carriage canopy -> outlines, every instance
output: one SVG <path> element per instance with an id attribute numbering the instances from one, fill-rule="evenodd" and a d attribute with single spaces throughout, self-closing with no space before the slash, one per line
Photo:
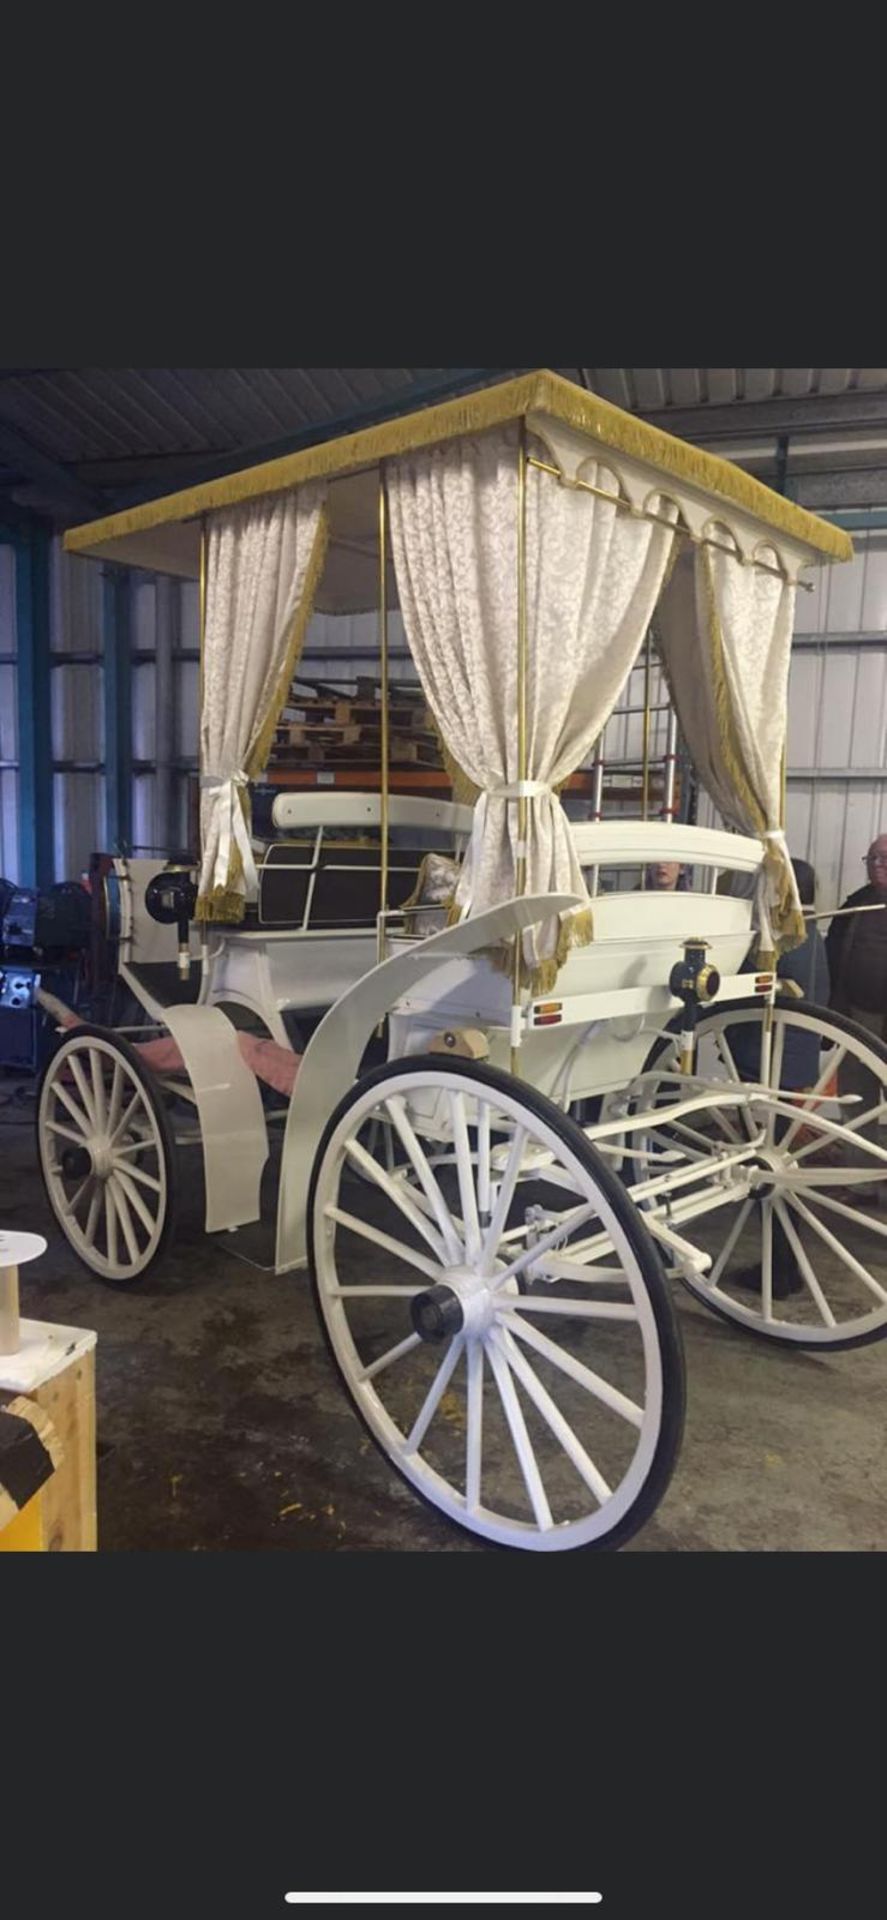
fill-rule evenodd
<path id="1" fill-rule="evenodd" d="M 587 756 L 607 723 L 653 618 L 675 708 L 700 779 L 728 823 L 764 843 L 757 918 L 763 948 L 800 938 L 803 922 L 783 832 L 781 781 L 794 602 L 802 568 L 853 554 L 847 534 L 785 500 L 729 463 L 693 448 L 548 372 L 538 372 L 155 501 L 67 533 L 66 550 L 202 581 L 201 808 L 202 858 L 198 912 L 206 919 L 238 920 L 254 885 L 247 785 L 263 771 L 312 611 L 348 613 L 379 605 L 383 578 L 388 604 L 399 605 L 414 661 L 449 758 L 476 793 L 474 829 L 456 892 L 456 912 L 475 914 L 519 891 L 573 893 L 579 905 L 524 934 L 524 968 L 536 991 L 546 991 L 569 947 L 593 937 L 590 902 L 558 789 Z"/>

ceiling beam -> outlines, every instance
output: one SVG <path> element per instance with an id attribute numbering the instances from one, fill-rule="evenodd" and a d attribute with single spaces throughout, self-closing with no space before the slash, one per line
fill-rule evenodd
<path id="1" fill-rule="evenodd" d="M 406 385 L 400 390 L 358 405 L 341 414 L 320 419 L 297 433 L 249 447 L 243 447 L 223 456 L 208 456 L 203 468 L 190 468 L 182 483 L 192 486 L 284 456 L 448 398 L 514 376 L 516 369 L 457 369 L 439 377 Z M 157 489 L 148 478 L 144 487 L 121 493 L 113 504 L 119 509 L 156 497 Z M 172 490 L 168 475 L 165 490 Z"/>
<path id="2" fill-rule="evenodd" d="M 825 432 L 838 428 L 860 430 L 883 427 L 887 422 L 887 392 L 854 391 L 841 395 L 814 395 L 803 398 L 776 398 L 755 402 L 737 401 L 728 404 L 640 411 L 649 423 L 679 437 L 691 440 L 751 436 L 766 432 L 774 433 Z"/>
<path id="3" fill-rule="evenodd" d="M 55 498 L 66 503 L 87 516 L 100 514 L 106 510 L 106 503 L 101 494 L 84 485 L 66 468 L 53 459 L 45 455 L 15 429 L 0 421 L 0 459 L 25 480 L 36 482 Z"/>

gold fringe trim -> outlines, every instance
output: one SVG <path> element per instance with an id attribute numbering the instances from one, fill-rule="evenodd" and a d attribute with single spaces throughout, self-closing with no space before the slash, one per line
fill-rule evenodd
<path id="1" fill-rule="evenodd" d="M 558 976 L 573 948 L 590 944 L 594 938 L 593 915 L 591 908 L 585 908 L 564 916 L 560 923 L 555 953 L 533 967 L 526 961 L 521 938 L 520 987 L 528 989 L 531 998 L 539 998 L 553 992 Z M 483 951 L 495 971 L 511 975 L 513 971 L 513 940 Z"/>
<path id="2" fill-rule="evenodd" d="M 247 755 L 244 770 L 251 780 L 264 769 L 277 723 L 284 706 L 301 653 L 327 551 L 329 535 L 328 503 L 323 501 L 314 546 L 308 567 L 302 597 L 294 617 L 283 664 L 268 712 L 255 742 Z M 243 874 L 243 861 L 239 845 L 233 839 L 225 883 L 200 896 L 195 907 L 195 919 L 204 922 L 236 924 L 243 920 L 246 904 L 244 896 L 236 890 L 236 882 Z M 237 789 L 237 799 L 249 834 L 252 826 L 251 797 L 248 790 Z"/>
<path id="3" fill-rule="evenodd" d="M 838 561 L 852 559 L 853 547 L 849 534 L 788 501 L 729 462 L 695 448 L 548 371 L 542 370 L 371 427 L 67 531 L 63 543 L 66 551 L 84 553 L 102 544 L 264 495 L 288 490 L 316 477 L 330 477 L 374 465 L 384 459 L 485 430 L 535 412 L 546 413 L 592 436 L 599 444 L 641 460 L 739 506 L 758 519 Z"/>

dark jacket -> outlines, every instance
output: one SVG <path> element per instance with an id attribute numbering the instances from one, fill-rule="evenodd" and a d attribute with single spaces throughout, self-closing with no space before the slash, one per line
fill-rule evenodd
<path id="1" fill-rule="evenodd" d="M 778 977 L 794 981 L 802 988 L 805 1000 L 820 1007 L 829 1006 L 829 971 L 826 944 L 813 923 L 804 944 L 781 955 L 776 968 Z M 795 1091 L 815 1085 L 819 1072 L 820 1038 L 818 1032 L 809 1033 L 799 1028 L 786 1027 L 780 1083 L 784 1089 Z M 727 1038 L 741 1079 L 757 1080 L 760 1069 L 760 1025 L 756 1022 L 747 1022 L 727 1028 Z M 739 971 L 756 971 L 756 962 L 750 956 Z"/>
<path id="2" fill-rule="evenodd" d="M 847 1014 L 853 1001 L 850 985 L 853 946 L 861 923 L 858 916 L 848 914 L 846 918 L 833 918 L 826 939 L 826 948 L 831 984 L 830 1006 L 836 1011 Z M 842 904 L 843 909 L 877 904 L 883 898 L 871 884 L 866 884 L 846 898 Z"/>

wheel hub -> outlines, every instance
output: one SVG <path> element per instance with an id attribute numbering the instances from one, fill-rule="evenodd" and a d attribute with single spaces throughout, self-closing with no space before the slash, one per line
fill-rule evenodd
<path id="1" fill-rule="evenodd" d="M 93 1171 L 96 1177 L 104 1181 L 108 1179 L 113 1169 L 113 1155 L 109 1139 L 105 1137 L 100 1137 L 89 1144 Z"/>
<path id="2" fill-rule="evenodd" d="M 84 1147 L 66 1147 L 61 1156 L 61 1167 L 64 1177 L 73 1181 L 86 1179 L 94 1169 L 92 1156 L 88 1148 Z"/>
<path id="3" fill-rule="evenodd" d="M 414 1328 L 423 1340 L 436 1344 L 463 1330 L 471 1336 L 482 1335 L 493 1320 L 499 1300 L 495 1287 L 495 1277 L 483 1277 L 467 1268 L 449 1270 L 446 1280 L 413 1297 L 409 1307 Z"/>

